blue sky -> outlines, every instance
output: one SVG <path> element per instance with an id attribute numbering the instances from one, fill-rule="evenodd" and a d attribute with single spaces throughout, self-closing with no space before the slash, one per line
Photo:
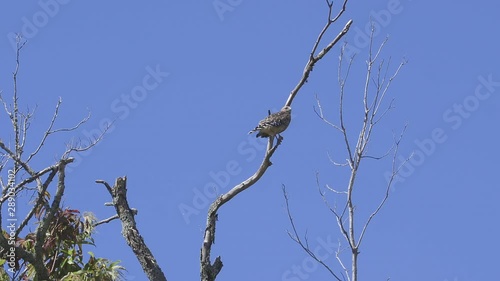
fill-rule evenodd
<path id="1" fill-rule="evenodd" d="M 71 138 L 83 140 L 99 132 L 103 123 L 117 120 L 98 147 L 78 157 L 67 178 L 66 206 L 95 213 L 100 220 L 115 214 L 102 204 L 111 200 L 103 187 L 93 183 L 98 178 L 112 183 L 117 176 L 128 176 L 129 203 L 140 211 L 136 218 L 140 231 L 170 280 L 196 280 L 199 275 L 199 254 L 208 205 L 215 196 L 209 187 L 216 185 L 222 193 L 254 173 L 263 156 L 263 144 L 247 134 L 270 109 L 279 110 L 300 77 L 315 38 L 325 23 L 327 9 L 324 1 L 191 1 L 87 2 L 46 0 L 0 3 L 0 89 L 7 98 L 12 92 L 11 74 L 16 63 L 11 34 L 21 31 L 29 41 L 22 53 L 18 87 L 23 107 L 38 107 L 32 130 L 32 148 L 48 123 L 59 96 L 63 101 L 58 127 L 73 126 L 90 111 L 93 118 L 77 132 L 54 137 L 34 164 L 37 169 L 53 164 Z M 389 202 L 371 224 L 360 253 L 360 280 L 445 281 L 491 280 L 496 277 L 500 211 L 496 161 L 500 156 L 496 146 L 497 134 L 492 121 L 498 119 L 500 84 L 500 42 L 494 28 L 500 25 L 499 4 L 489 0 L 463 4 L 453 1 L 374 0 L 349 2 L 346 13 L 325 37 L 332 39 L 350 18 L 355 21 L 344 39 L 357 54 L 348 86 L 347 116 L 354 131 L 359 125 L 364 63 L 367 55 L 366 30 L 371 18 L 379 28 L 374 42 L 379 45 L 387 34 L 390 39 L 381 56 L 391 60 L 392 70 L 404 57 L 408 62 L 390 88 L 389 97 L 395 99 L 395 106 L 380 125 L 369 150 L 380 155 L 391 145 L 392 135 L 409 123 L 400 151 L 402 158 L 415 155 L 391 191 Z M 316 176 L 318 172 L 320 185 L 345 186 L 345 170 L 330 164 L 327 152 L 340 161 L 346 157 L 340 134 L 319 120 L 313 110 L 318 95 L 328 116 L 335 122 L 338 88 L 336 84 L 339 44 L 318 64 L 293 103 L 293 119 L 267 173 L 257 184 L 224 206 L 220 211 L 213 256 L 221 255 L 225 265 L 217 280 L 327 280 L 328 271 L 311 263 L 305 254 L 285 233 L 289 226 L 280 185 L 286 185 L 294 218 L 300 231 L 307 234 L 313 247 L 322 247 L 332 268 L 339 269 L 330 248 L 341 238 L 336 223 L 317 193 Z M 121 236 L 118 221 L 99 227 L 95 236 L 98 248 L 87 248 L 98 255 L 123 262 L 128 280 L 146 280 L 141 268 Z M 385 174 L 391 167 L 388 159 L 362 166 L 356 198 L 361 216 L 367 214 L 384 194 Z M 1 115 L 2 139 L 9 138 L 5 117 Z M 194 209 L 191 215 L 182 214 L 183 205 Z M 292 273 L 298 267 L 303 274 Z"/>

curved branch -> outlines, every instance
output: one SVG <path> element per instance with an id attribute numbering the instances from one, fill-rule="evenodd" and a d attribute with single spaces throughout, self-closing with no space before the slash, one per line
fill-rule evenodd
<path id="1" fill-rule="evenodd" d="M 89 144 L 88 144 L 84 146 L 77 144 L 73 144 L 71 143 L 67 145 L 67 148 L 62 157 L 63 158 L 69 157 L 69 156 L 72 152 L 76 152 L 76 153 L 90 150 L 92 148 L 98 144 L 104 137 L 104 136 L 108 131 L 111 127 L 114 121 L 110 122 L 112 123 L 107 123 L 106 126 L 100 134 L 89 139 Z M 68 130 L 70 131 L 75 129 L 86 122 L 90 117 L 90 113 L 89 111 L 89 115 L 85 118 L 81 120 L 78 124 L 71 128 L 60 129 L 53 132 L 63 131 L 64 130 Z"/>
<path id="2" fill-rule="evenodd" d="M 302 87 L 306 82 L 316 62 L 323 58 L 331 49 L 348 31 L 353 21 L 351 18 L 346 24 L 339 34 L 336 37 L 333 41 L 332 41 L 316 56 L 312 53 L 305 67 L 302 77 L 299 82 L 296 86 L 291 92 L 287 101 L 285 105 L 291 106 L 292 102 L 296 95 Z M 324 33 L 328 28 L 332 22 L 331 19 L 325 26 L 314 45 L 313 52 L 316 50 Z"/>
<path id="3" fill-rule="evenodd" d="M 295 225 L 290 209 L 289 204 L 289 200 L 288 195 L 286 191 L 286 187 L 282 184 L 282 190 L 285 201 L 286 210 L 292 228 L 293 234 L 288 231 L 287 232 L 290 238 L 295 242 L 312 258 L 319 263 L 328 270 L 331 275 L 338 281 L 342 281 L 339 276 L 337 276 L 329 266 L 311 250 L 308 244 L 307 240 L 307 236 L 305 236 L 305 243 L 301 240 Z M 341 262 L 341 266 L 345 269 L 345 268 Z"/>
<path id="4" fill-rule="evenodd" d="M 378 213 L 385 204 L 389 196 L 389 192 L 391 188 L 395 178 L 399 172 L 400 168 L 406 164 L 406 162 L 410 160 L 410 158 L 406 158 L 400 165 L 399 167 L 396 167 L 396 160 L 398 155 L 399 147 L 401 141 L 407 128 L 407 125 L 405 125 L 398 139 L 395 140 L 393 157 L 392 162 L 392 173 L 390 178 L 387 184 L 385 194 L 378 206 L 371 214 L 368 218 L 363 227 L 357 242 L 357 247 L 359 247 L 363 239 L 367 229 L 371 221 Z"/>
<path id="5" fill-rule="evenodd" d="M 106 219 L 104 219 L 93 224 L 93 227 L 95 227 L 102 224 L 109 223 L 114 220 L 119 219 L 119 217 L 118 215 L 114 215 Z M 131 210 L 134 216 L 138 214 L 138 210 L 134 208 L 131 208 Z M 98 182 L 97 180 L 96 182 Z M 105 184 L 107 184 L 106 182 Z"/>
<path id="6" fill-rule="evenodd" d="M 273 148 L 273 142 L 274 138 L 270 138 L 264 159 L 257 171 L 251 177 L 234 187 L 226 193 L 218 197 L 211 205 L 208 211 L 206 225 L 200 259 L 201 265 L 201 271 L 200 275 L 202 281 L 214 281 L 223 266 L 220 256 L 216 258 L 212 265 L 210 257 L 212 244 L 214 244 L 216 223 L 218 216 L 217 212 L 219 208 L 238 194 L 251 186 L 259 180 L 271 164 L 270 159 L 280 144 L 280 139 Z M 318 36 L 311 52 L 310 57 L 306 65 L 302 76 L 295 88 L 291 92 L 284 106 L 291 106 L 292 102 L 294 98 L 301 88 L 306 82 L 316 62 L 322 59 L 331 49 L 348 31 L 353 21 L 349 20 L 339 34 L 323 49 L 316 55 L 315 54 L 324 35 L 332 23 L 336 22 L 344 12 L 347 4 L 348 0 L 344 0 L 343 6 L 337 15 L 332 19 L 331 17 L 333 4 L 327 0 L 327 4 L 329 8 L 328 15 L 328 21 Z"/>
<path id="7" fill-rule="evenodd" d="M 53 129 L 56 120 L 58 116 L 60 105 L 62 104 L 62 100 L 60 97 L 58 101 L 56 104 L 55 109 L 48 127 L 45 131 L 44 134 L 37 147 L 29 156 L 25 162 L 28 163 L 34 156 L 38 154 L 38 153 L 44 145 L 49 135 L 60 132 L 68 132 L 76 130 L 90 119 L 91 115 L 90 111 L 89 111 L 87 116 L 81 120 L 75 125 L 73 127 L 65 128 Z"/>
<path id="8" fill-rule="evenodd" d="M 206 227 L 204 235 L 203 244 L 201 250 L 201 273 L 200 273 L 202 281 L 214 281 L 216 277 L 222 268 L 223 264 L 220 257 L 217 257 L 213 264 L 211 264 L 210 257 L 212 244 L 214 244 L 215 238 L 215 232 L 217 217 L 218 217 L 217 212 L 221 206 L 229 201 L 241 192 L 247 189 L 257 182 L 264 174 L 268 167 L 272 165 L 270 159 L 280 144 L 280 140 L 273 148 L 273 136 L 269 140 L 265 156 L 259 168 L 251 177 L 234 187 L 226 193 L 218 197 L 211 205 L 208 211 Z"/>

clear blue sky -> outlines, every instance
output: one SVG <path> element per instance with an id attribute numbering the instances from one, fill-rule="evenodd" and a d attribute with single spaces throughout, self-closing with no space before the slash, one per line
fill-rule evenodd
<path id="1" fill-rule="evenodd" d="M 6 98 L 13 92 L 11 75 L 15 61 L 11 33 L 22 32 L 29 41 L 22 53 L 19 80 L 19 92 L 23 106 L 38 107 L 32 133 L 33 138 L 47 126 L 58 97 L 64 99 L 58 126 L 70 126 L 91 111 L 92 119 L 79 131 L 54 138 L 35 164 L 37 169 L 53 164 L 71 138 L 84 139 L 99 132 L 100 124 L 116 118 L 113 130 L 89 153 L 78 157 L 68 178 L 65 206 L 93 212 L 102 220 L 115 212 L 102 204 L 111 200 L 104 188 L 94 183 L 97 178 L 112 183 L 117 176 L 128 176 L 129 203 L 139 210 L 137 226 L 170 280 L 196 280 L 199 275 L 199 254 L 210 196 L 209 185 L 217 184 L 221 193 L 250 176 L 259 165 L 263 155 L 262 145 L 246 134 L 269 110 L 280 108 L 299 79 L 313 43 L 326 18 L 325 1 L 192 1 L 86 2 L 45 0 L 1 2 L 0 7 L 0 88 Z M 404 57 L 409 61 L 389 91 L 396 104 L 379 129 L 369 151 L 381 155 L 391 143 L 391 131 L 399 132 L 407 121 L 409 126 L 400 150 L 403 158 L 415 152 L 414 161 L 405 167 L 404 176 L 392 189 L 388 203 L 369 228 L 360 256 L 360 280 L 445 281 L 492 280 L 498 276 L 496 269 L 500 247 L 498 165 L 497 132 L 494 125 L 500 105 L 500 42 L 498 34 L 500 4 L 488 0 L 465 4 L 451 1 L 378 0 L 374 1 L 351 1 L 344 16 L 326 37 L 333 38 L 349 18 L 355 21 L 345 40 L 357 48 L 357 55 L 348 90 L 350 124 L 357 124 L 366 55 L 365 30 L 371 17 L 380 28 L 374 42 L 380 43 L 387 34 L 391 37 L 382 55 L 396 66 Z M 318 119 L 313 110 L 316 94 L 334 122 L 338 89 L 336 85 L 338 45 L 318 65 L 293 103 L 294 118 L 263 179 L 221 209 L 212 256 L 221 255 L 225 265 L 217 280 L 328 280 L 327 271 L 310 263 L 306 255 L 285 233 L 289 226 L 280 185 L 287 185 L 292 210 L 300 231 L 307 234 L 313 248 L 341 240 L 337 226 L 318 194 L 315 175 L 319 172 L 321 185 L 344 186 L 344 171 L 328 162 L 327 151 L 339 161 L 345 157 L 340 135 Z M 119 221 L 98 227 L 97 248 L 86 248 L 100 256 L 121 261 L 128 270 L 126 280 L 145 280 L 145 275 L 121 236 Z M 385 186 L 384 174 L 390 167 L 389 160 L 363 165 L 356 199 L 362 215 L 377 204 Z M 184 215 L 179 211 L 184 204 L 193 208 L 198 214 Z M 230 5 L 218 13 L 213 4 Z M 338 270 L 333 254 L 326 261 Z M 8 138 L 8 130 L 2 126 L 1 138 Z M 290 273 L 297 266 L 304 274 Z"/>

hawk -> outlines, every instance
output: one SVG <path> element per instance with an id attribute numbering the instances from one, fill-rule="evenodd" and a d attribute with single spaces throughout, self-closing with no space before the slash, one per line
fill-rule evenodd
<path id="1" fill-rule="evenodd" d="M 273 137 L 277 135 L 281 138 L 279 134 L 286 130 L 291 121 L 291 106 L 284 106 L 280 111 L 275 113 L 271 114 L 259 122 L 259 124 L 252 130 L 248 133 L 250 134 L 254 132 L 259 131 L 255 137 L 260 137 L 264 138 L 269 137 Z"/>

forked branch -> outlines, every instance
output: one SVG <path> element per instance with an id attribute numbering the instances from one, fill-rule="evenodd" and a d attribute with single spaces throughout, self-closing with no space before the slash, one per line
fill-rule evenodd
<path id="1" fill-rule="evenodd" d="M 96 183 L 100 183 L 104 185 L 111 196 L 113 200 L 113 205 L 122 224 L 122 234 L 130 248 L 132 249 L 147 276 L 149 280 L 165 281 L 167 280 L 163 272 L 152 253 L 144 241 L 137 228 L 136 222 L 134 217 L 137 212 L 130 208 L 127 198 L 126 177 L 117 178 L 113 187 L 103 180 L 96 180 Z"/>
<path id="2" fill-rule="evenodd" d="M 340 281 L 345 280 L 345 277 L 342 279 L 332 270 L 330 266 L 325 263 L 325 261 L 318 257 L 310 247 L 306 235 L 302 241 L 296 227 L 290 210 L 289 201 L 288 195 L 286 191 L 286 188 L 283 184 L 282 189 L 283 195 L 285 200 L 285 204 L 288 218 L 290 222 L 292 228 L 292 232 L 287 231 L 287 233 L 291 239 L 295 242 L 312 258 L 317 262 L 321 264 L 336 280 Z"/>
<path id="3" fill-rule="evenodd" d="M 305 67 L 301 78 L 295 88 L 291 92 L 287 101 L 285 105 L 291 106 L 293 100 L 299 91 L 302 87 L 308 80 L 310 74 L 314 67 L 316 63 L 320 60 L 330 51 L 333 46 L 337 44 L 340 40 L 348 31 L 353 21 L 351 19 L 346 23 L 344 27 L 332 41 L 324 48 L 317 54 L 316 53 L 319 46 L 322 41 L 324 35 L 331 25 L 337 21 L 345 11 L 348 0 L 344 0 L 342 7 L 334 18 L 332 18 L 333 3 L 327 0 L 326 2 L 328 6 L 328 18 L 327 22 L 319 34 L 314 44 L 307 63 Z"/>

